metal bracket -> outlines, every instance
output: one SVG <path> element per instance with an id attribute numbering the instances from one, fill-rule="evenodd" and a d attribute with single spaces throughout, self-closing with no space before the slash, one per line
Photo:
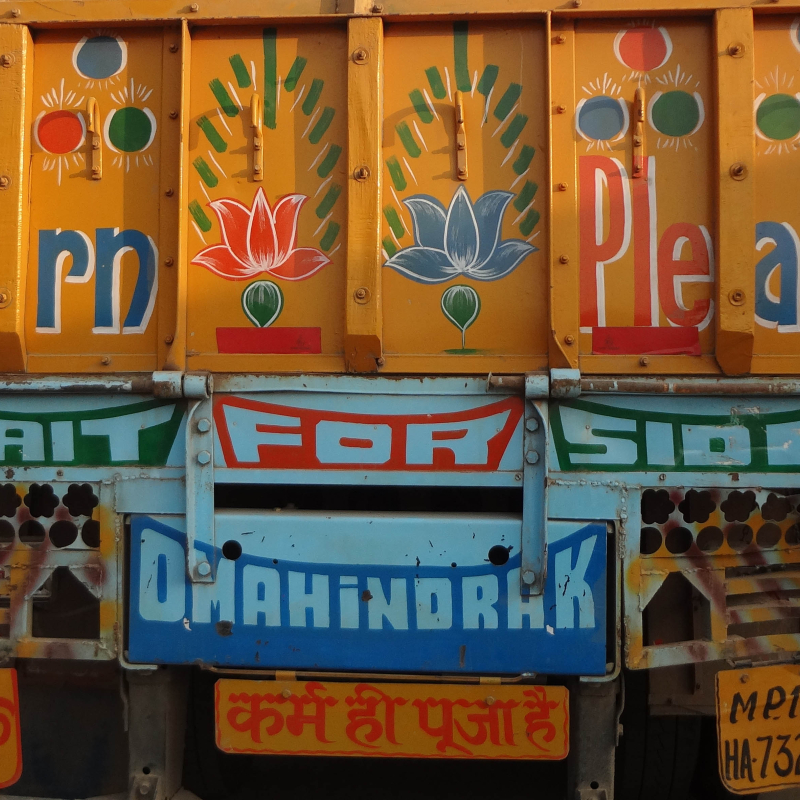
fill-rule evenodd
<path id="1" fill-rule="evenodd" d="M 526 595 L 540 595 L 544 589 L 546 574 L 546 533 L 548 516 L 546 483 L 548 472 L 548 421 L 547 400 L 528 399 L 539 395 L 540 388 L 534 376 L 526 377 L 526 393 L 523 440 L 523 508 L 521 550 L 521 594 Z"/>
<path id="2" fill-rule="evenodd" d="M 197 375 L 185 374 L 183 382 L 184 395 L 189 401 L 186 429 L 186 515 L 187 551 L 186 555 L 187 573 L 192 582 L 213 583 L 216 576 L 216 564 L 213 556 L 209 559 L 197 552 L 196 543 L 209 545 L 213 555 L 215 542 L 214 505 L 214 438 L 212 418 L 212 380 L 210 375 Z"/>
<path id="3" fill-rule="evenodd" d="M 200 373 L 183 373 L 176 371 L 166 371 L 153 373 L 154 396 L 166 398 L 184 398 L 189 399 L 186 429 L 185 466 L 187 551 L 186 556 L 187 574 L 192 582 L 213 583 L 216 575 L 216 564 L 213 556 L 209 561 L 204 555 L 199 555 L 194 544 L 201 543 L 208 545 L 213 553 L 215 544 L 214 511 L 214 438 L 212 410 L 213 381 L 210 374 Z"/>

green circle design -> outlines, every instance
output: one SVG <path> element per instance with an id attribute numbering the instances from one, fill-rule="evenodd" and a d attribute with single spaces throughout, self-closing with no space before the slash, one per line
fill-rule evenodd
<path id="1" fill-rule="evenodd" d="M 697 99 L 692 95 L 684 91 L 677 90 L 663 93 L 653 104 L 651 111 L 653 125 L 658 132 L 666 136 L 684 136 L 690 133 L 697 127 L 700 117 L 700 109 Z"/>
<path id="2" fill-rule="evenodd" d="M 134 152 L 142 150 L 149 143 L 152 133 L 152 122 L 145 112 L 138 108 L 129 106 L 117 110 L 110 121 L 108 131 L 108 137 L 112 145 L 119 150 L 125 152 Z"/>
<path id="3" fill-rule="evenodd" d="M 768 96 L 759 104 L 756 114 L 756 123 L 760 131 L 767 137 L 774 140 L 785 140 L 793 138 L 800 133 L 800 101 L 792 95 L 779 93 Z"/>

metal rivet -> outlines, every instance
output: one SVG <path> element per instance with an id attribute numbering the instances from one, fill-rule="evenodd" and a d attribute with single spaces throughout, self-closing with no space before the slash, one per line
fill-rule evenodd
<path id="1" fill-rule="evenodd" d="M 11 292 L 5 288 L 0 291 L 0 308 L 4 308 L 11 304 L 12 297 Z"/>
<path id="2" fill-rule="evenodd" d="M 165 344 L 169 345 L 173 343 L 174 339 L 175 338 L 171 335 L 167 335 L 164 340 Z"/>
<path id="3" fill-rule="evenodd" d="M 142 781 L 138 788 L 138 793 L 143 796 L 149 795 L 150 791 L 150 784 L 146 781 Z"/>
<path id="4" fill-rule="evenodd" d="M 524 583 L 529 584 L 533 584 L 535 580 L 535 573 L 529 570 L 522 573 L 522 578 Z"/>
<path id="5" fill-rule="evenodd" d="M 564 44 L 566 41 L 566 37 L 564 34 L 560 34 L 555 37 L 555 43 L 558 44 Z"/>
<path id="6" fill-rule="evenodd" d="M 383 357 L 379 357 L 376 359 L 376 363 L 378 367 L 382 367 L 385 366 L 385 358 Z"/>
<path id="7" fill-rule="evenodd" d="M 10 177 L 6 175 L 2 175 L 0 178 L 0 189 L 8 189 L 12 182 Z"/>
<path id="8" fill-rule="evenodd" d="M 11 67 L 14 63 L 14 56 L 11 54 L 2 54 L 0 57 L 0 66 L 7 68 Z"/>
<path id="9" fill-rule="evenodd" d="M 210 564 L 206 561 L 202 561 L 197 564 L 195 570 L 196 574 L 202 577 L 208 577 L 211 573 L 211 568 Z"/>
<path id="10" fill-rule="evenodd" d="M 573 7 L 577 8 L 581 6 L 582 4 L 582 0 L 573 0 Z"/>
<path id="11" fill-rule="evenodd" d="M 739 58 L 744 56 L 745 50 L 745 46 L 741 43 L 736 42 L 729 45 L 727 51 L 729 55 L 735 58 Z"/>
<path id="12" fill-rule="evenodd" d="M 356 168 L 353 173 L 354 178 L 359 181 L 366 181 L 369 177 L 371 173 L 369 167 L 365 165 L 363 165 Z"/>
<path id="13" fill-rule="evenodd" d="M 107 366 L 111 364 L 111 357 L 107 356 L 103 356 L 101 359 L 101 364 L 105 366 Z"/>
<path id="14" fill-rule="evenodd" d="M 173 110 L 169 112 L 169 117 L 174 120 L 178 118 L 179 114 L 178 110 Z"/>
<path id="15" fill-rule="evenodd" d="M 167 197 L 171 197 L 174 195 L 174 191 L 172 188 L 168 188 L 167 190 L 166 188 L 165 194 Z"/>
<path id="16" fill-rule="evenodd" d="M 742 673 L 740 677 L 740 682 L 744 684 L 748 682 L 749 680 L 749 675 L 746 673 Z"/>
<path id="17" fill-rule="evenodd" d="M 640 366 L 645 367 L 649 365 L 649 358 L 646 356 L 642 356 L 639 360 L 639 362 Z"/>
<path id="18" fill-rule="evenodd" d="M 633 138 L 633 142 L 635 146 L 641 146 L 642 142 L 642 137 L 640 136 L 634 136 Z"/>
<path id="19" fill-rule="evenodd" d="M 557 113 L 561 114 L 565 113 L 567 109 L 565 105 L 558 105 L 556 108 Z"/>
<path id="20" fill-rule="evenodd" d="M 659 476 L 659 480 L 661 481 L 665 481 L 666 479 L 666 475 L 665 473 L 661 473 Z"/>
<path id="21" fill-rule="evenodd" d="M 539 421 L 534 417 L 530 417 L 532 418 L 527 419 L 525 423 L 526 430 L 530 432 L 536 432 L 539 428 Z"/>
<path id="22" fill-rule="evenodd" d="M 568 184 L 565 182 L 560 182 L 557 187 L 559 191 L 566 191 L 568 188 Z"/>
<path id="23" fill-rule="evenodd" d="M 164 261 L 164 265 L 167 267 L 171 267 L 174 265 L 174 261 L 173 257 L 166 257 Z"/>
<path id="24" fill-rule="evenodd" d="M 368 288 L 364 287 L 359 287 L 354 291 L 353 295 L 356 302 L 361 304 L 365 304 L 369 302 L 370 296 L 370 292 Z"/>
<path id="25" fill-rule="evenodd" d="M 735 180 L 743 180 L 747 177 L 748 171 L 747 166 L 740 162 L 732 164 L 729 171 L 731 177 Z"/>
<path id="26" fill-rule="evenodd" d="M 485 699 L 485 705 L 488 706 L 492 706 L 496 701 L 494 697 L 492 696 L 487 696 Z"/>
<path id="27" fill-rule="evenodd" d="M 377 14 L 379 14 L 383 12 L 383 6 L 380 4 L 374 4 L 371 9 L 372 13 Z"/>
<path id="28" fill-rule="evenodd" d="M 363 48 L 357 48 L 352 55 L 352 59 L 356 64 L 363 65 L 367 63 L 369 59 L 369 54 L 367 50 Z"/>
<path id="29" fill-rule="evenodd" d="M 169 46 L 169 51 L 172 53 L 177 53 L 179 49 L 179 44 L 175 43 L 174 43 Z"/>
<path id="30" fill-rule="evenodd" d="M 570 259 L 568 255 L 564 254 L 562 254 L 559 258 L 559 262 L 562 264 L 568 264 Z"/>
<path id="31" fill-rule="evenodd" d="M 743 290 L 739 289 L 734 289 L 729 293 L 728 297 L 731 304 L 739 306 L 744 304 L 745 300 L 745 294 Z"/>
<path id="32" fill-rule="evenodd" d="M 196 426 L 197 430 L 201 433 L 208 433 L 211 429 L 211 423 L 209 419 L 205 418 L 201 418 L 197 420 Z"/>
<path id="33" fill-rule="evenodd" d="M 198 463 L 202 465 L 206 465 L 210 463 L 211 457 L 210 451 L 205 450 L 201 450 L 197 455 L 197 459 Z"/>
<path id="34" fill-rule="evenodd" d="M 10 13 L 12 18 L 16 18 L 20 17 L 21 13 L 20 9 L 18 8 L 13 8 Z"/>
<path id="35" fill-rule="evenodd" d="M 285 699 L 287 699 L 291 698 L 292 694 L 291 690 L 287 689 L 289 688 L 284 688 L 281 693 L 281 697 Z"/>
<path id="36" fill-rule="evenodd" d="M 192 3 L 189 7 L 189 11 L 193 13 L 199 12 L 198 11 L 200 6 L 196 3 Z"/>
<path id="37" fill-rule="evenodd" d="M 574 335 L 570 334 L 569 334 L 564 337 L 564 341 L 566 344 L 571 346 L 575 343 L 575 339 Z"/>
<path id="38" fill-rule="evenodd" d="M 539 456 L 538 452 L 534 450 L 526 451 L 525 457 L 525 461 L 529 464 L 536 464 L 539 460 Z"/>

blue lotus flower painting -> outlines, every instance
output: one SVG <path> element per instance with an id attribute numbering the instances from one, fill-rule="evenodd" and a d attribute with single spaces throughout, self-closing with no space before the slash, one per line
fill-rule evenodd
<path id="1" fill-rule="evenodd" d="M 399 250 L 384 263 L 414 281 L 427 284 L 443 283 L 456 278 L 468 278 L 479 281 L 493 281 L 501 279 L 517 268 L 526 257 L 539 249 L 524 241 L 516 239 L 500 240 L 504 213 L 515 193 L 499 190 L 487 191 L 473 203 L 465 187 L 461 184 L 456 190 L 448 209 L 433 196 L 422 194 L 412 196 L 402 201 L 411 214 L 415 245 Z"/>

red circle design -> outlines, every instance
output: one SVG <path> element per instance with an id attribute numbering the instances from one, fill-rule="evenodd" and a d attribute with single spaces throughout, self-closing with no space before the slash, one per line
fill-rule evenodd
<path id="1" fill-rule="evenodd" d="M 37 128 L 37 135 L 39 143 L 44 150 L 52 154 L 64 154 L 75 150 L 81 143 L 83 136 L 83 127 L 77 113 L 66 110 L 56 110 L 46 114 L 39 120 Z"/>
<path id="2" fill-rule="evenodd" d="M 624 64 L 632 69 L 645 72 L 657 68 L 663 64 L 667 56 L 668 50 L 667 43 L 662 33 L 658 28 L 648 27 L 629 29 L 620 37 L 618 44 L 619 58 Z"/>

